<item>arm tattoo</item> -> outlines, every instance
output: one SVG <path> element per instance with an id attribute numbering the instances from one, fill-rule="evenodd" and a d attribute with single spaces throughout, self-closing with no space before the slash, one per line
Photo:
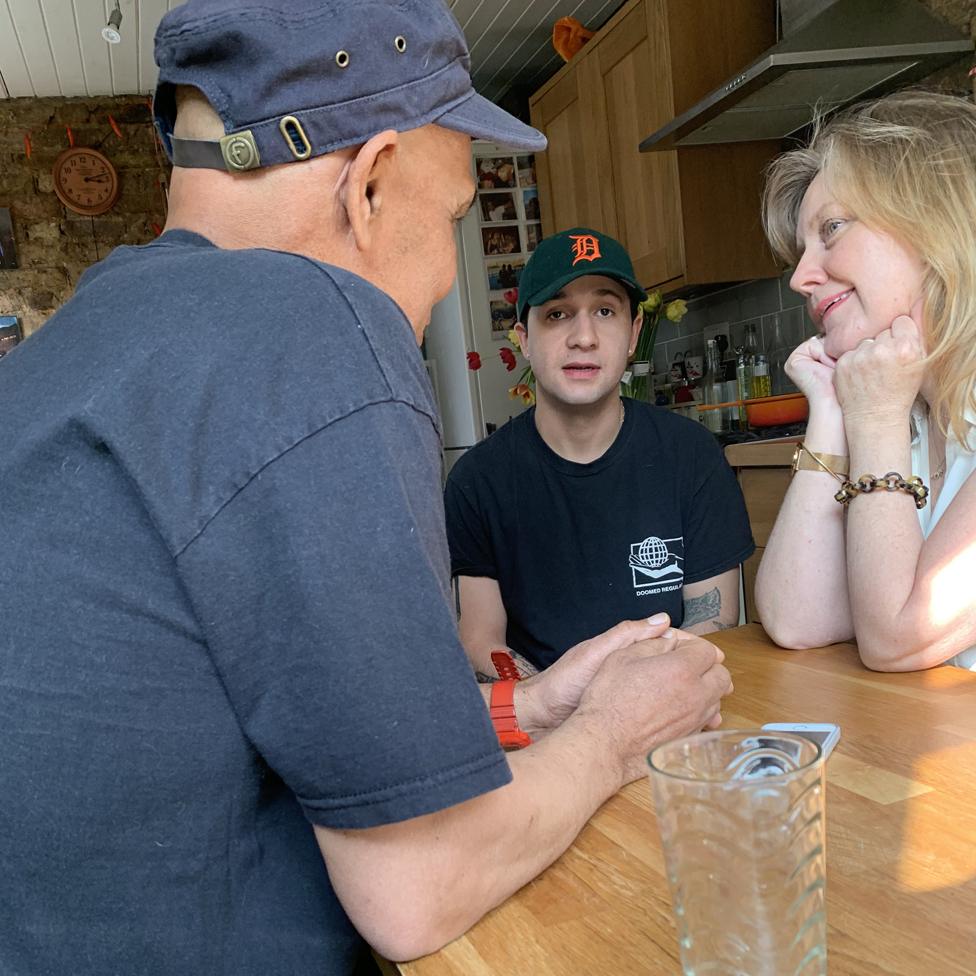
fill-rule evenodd
<path id="1" fill-rule="evenodd" d="M 512 651 L 511 654 L 518 668 L 521 677 L 526 678 L 539 672 L 539 669 L 533 665 L 530 661 L 518 652 Z"/>
<path id="2" fill-rule="evenodd" d="M 705 622 L 712 622 L 719 629 L 724 629 L 727 625 L 723 624 L 717 620 L 721 612 L 722 603 L 719 587 L 715 587 L 703 595 L 684 600 L 684 619 L 682 624 L 684 628 Z"/>
<path id="3" fill-rule="evenodd" d="M 515 662 L 521 677 L 525 678 L 537 673 L 539 669 L 537 668 L 522 655 L 515 651 L 510 650 L 509 652 Z M 492 683 L 499 680 L 497 674 L 488 674 L 476 669 L 475 673 L 478 683 Z"/>

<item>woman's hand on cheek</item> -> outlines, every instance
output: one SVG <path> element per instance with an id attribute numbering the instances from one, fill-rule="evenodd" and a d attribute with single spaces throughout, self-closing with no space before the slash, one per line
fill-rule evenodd
<path id="1" fill-rule="evenodd" d="M 825 352 L 822 338 L 815 337 L 807 340 L 794 350 L 785 364 L 786 373 L 808 400 L 813 408 L 820 405 L 837 406 L 837 401 L 834 384 L 835 361 Z"/>
<path id="2" fill-rule="evenodd" d="M 836 365 L 835 387 L 844 414 L 845 426 L 849 429 L 856 424 L 905 424 L 923 378 L 922 362 L 925 353 L 921 330 L 921 303 L 916 303 L 910 315 L 898 316 L 889 328 L 873 339 L 865 339 L 856 348 L 840 357 Z"/>

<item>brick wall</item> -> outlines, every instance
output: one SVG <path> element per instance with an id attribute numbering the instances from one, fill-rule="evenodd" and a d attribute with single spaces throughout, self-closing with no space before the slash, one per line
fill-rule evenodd
<path id="1" fill-rule="evenodd" d="M 72 293 L 81 273 L 117 245 L 145 243 L 155 237 L 154 223 L 160 227 L 166 218 L 163 190 L 170 169 L 163 155 L 157 156 L 148 105 L 144 97 L 52 99 L 23 98 L 0 101 L 0 206 L 11 209 L 18 264 L 17 270 L 0 270 L 0 315 L 19 315 L 26 335 L 38 328 Z M 56 156 L 69 145 L 65 126 L 72 128 L 76 146 L 96 147 L 112 161 L 119 173 L 120 195 L 114 207 L 101 217 L 83 217 L 66 209 L 54 193 L 51 169 Z M 123 135 L 118 139 L 109 122 L 110 113 Z M 30 132 L 31 156 L 27 157 L 23 137 Z"/>

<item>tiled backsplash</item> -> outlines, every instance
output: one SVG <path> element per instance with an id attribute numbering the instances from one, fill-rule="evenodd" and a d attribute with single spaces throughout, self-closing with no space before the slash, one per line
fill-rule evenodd
<path id="1" fill-rule="evenodd" d="M 728 333 L 731 347 L 741 344 L 745 326 L 756 322 L 760 347 L 769 353 L 773 342 L 773 332 L 778 320 L 784 340 L 795 346 L 806 336 L 813 335 L 815 331 L 803 307 L 803 299 L 789 288 L 790 272 L 786 272 L 779 278 L 757 280 L 735 285 L 688 302 L 688 312 L 680 323 L 661 320 L 654 352 L 654 374 L 666 373 L 678 354 L 703 355 L 706 329 L 709 337 L 717 331 Z"/>

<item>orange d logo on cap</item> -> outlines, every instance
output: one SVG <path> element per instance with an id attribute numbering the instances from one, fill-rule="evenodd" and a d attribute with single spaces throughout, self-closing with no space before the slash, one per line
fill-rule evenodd
<path id="1" fill-rule="evenodd" d="M 582 260 L 593 261 L 601 257 L 599 242 L 598 238 L 592 235 L 572 235 L 570 238 L 574 257 L 573 267 Z"/>

